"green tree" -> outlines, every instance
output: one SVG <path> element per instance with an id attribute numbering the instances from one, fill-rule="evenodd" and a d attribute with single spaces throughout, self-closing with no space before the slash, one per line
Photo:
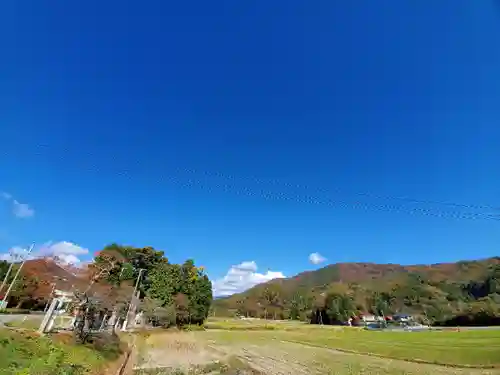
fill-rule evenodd
<path id="1" fill-rule="evenodd" d="M 147 293 L 150 298 L 157 300 L 160 306 L 166 308 L 174 308 L 176 313 L 176 323 L 180 326 L 191 323 L 202 324 L 208 316 L 213 297 L 212 294 L 212 284 L 201 268 L 195 267 L 193 260 L 188 260 L 183 265 L 173 264 L 166 262 L 162 262 L 156 265 L 150 272 L 150 284 Z"/>
<path id="2" fill-rule="evenodd" d="M 0 285 L 3 280 L 10 266 L 10 263 L 6 261 L 2 260 L 1 262 L 0 260 Z"/>
<path id="3" fill-rule="evenodd" d="M 149 297 L 145 297 L 141 304 L 141 310 L 143 311 L 145 319 L 152 323 L 153 326 L 158 327 L 158 326 L 167 328 L 176 324 L 176 312 L 175 308 L 173 304 L 166 307 L 162 306 L 159 300 L 153 299 Z"/>
<path id="4" fill-rule="evenodd" d="M 204 322 L 208 316 L 210 311 L 210 307 L 213 300 L 212 285 L 207 275 L 203 274 L 202 271 L 198 271 L 199 274 L 194 283 L 194 293 L 190 297 L 190 308 L 191 322 L 193 323 L 200 324 Z"/>
<path id="5" fill-rule="evenodd" d="M 343 294 L 331 293 L 333 294 L 328 294 L 325 300 L 325 309 L 330 319 L 333 323 L 345 323 L 350 318 L 356 315 L 356 310 L 354 302 L 351 296 Z"/>
<path id="6" fill-rule="evenodd" d="M 180 266 L 176 264 L 165 263 L 161 263 L 151 270 L 150 275 L 150 285 L 148 291 L 148 296 L 157 300 L 160 301 L 161 306 L 167 306 L 173 304 L 173 298 L 177 293 L 181 292 L 182 282 Z"/>
<path id="7" fill-rule="evenodd" d="M 140 290 L 143 296 L 150 285 L 149 274 L 155 266 L 163 262 L 168 263 L 163 251 L 158 251 L 151 247 L 138 248 L 129 246 L 125 246 L 117 244 L 110 244 L 96 254 L 94 261 L 95 266 L 100 267 L 108 267 L 110 269 L 106 277 L 106 281 L 111 284 L 118 285 L 123 281 L 135 281 L 139 275 L 140 270 L 142 269 L 142 279 L 140 285 Z"/>
<path id="8" fill-rule="evenodd" d="M 487 277 L 485 281 L 486 287 L 488 294 L 500 294 L 500 265 L 494 265 L 496 266 L 492 266 L 488 276 Z"/>
<path id="9" fill-rule="evenodd" d="M 392 304 L 395 298 L 391 294 L 384 292 L 379 292 L 375 291 L 369 298 L 368 304 L 371 313 L 381 316 L 385 316 L 392 312 Z"/>
<path id="10" fill-rule="evenodd" d="M 20 308 L 23 307 L 28 308 L 32 308 L 36 303 L 35 295 L 40 283 L 39 278 L 35 276 L 31 277 L 32 276 L 21 275 L 16 281 L 11 291 L 11 296 L 17 301 L 16 308 Z"/>
<path id="11" fill-rule="evenodd" d="M 274 289 L 270 288 L 265 288 L 262 293 L 260 300 L 264 308 L 264 319 L 267 319 L 268 315 L 268 309 L 276 304 L 277 304 L 278 297 L 278 293 Z"/>
<path id="12" fill-rule="evenodd" d="M 312 307 L 312 298 L 303 293 L 297 292 L 292 298 L 290 304 L 290 318 L 296 320 L 306 320 L 307 316 L 310 311 Z"/>

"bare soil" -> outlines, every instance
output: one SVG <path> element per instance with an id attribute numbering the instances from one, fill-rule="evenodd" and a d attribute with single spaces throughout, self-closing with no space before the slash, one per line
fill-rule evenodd
<path id="1" fill-rule="evenodd" d="M 191 368 L 202 365 L 205 365 L 222 360 L 224 355 L 219 352 L 212 351 L 201 342 L 191 333 L 173 333 L 159 334 L 151 336 L 143 346 L 139 350 L 139 358 L 136 364 L 136 369 L 155 369 L 162 368 L 177 369 L 183 371 L 187 371 Z"/>

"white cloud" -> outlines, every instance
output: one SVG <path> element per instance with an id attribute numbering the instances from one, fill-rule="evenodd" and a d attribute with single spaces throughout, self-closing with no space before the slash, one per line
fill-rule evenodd
<path id="1" fill-rule="evenodd" d="M 77 264 L 81 262 L 80 258 L 77 256 L 85 255 L 89 253 L 88 249 L 81 247 L 76 244 L 70 242 L 64 241 L 54 243 L 48 243 L 42 246 L 38 253 L 39 256 L 52 257 L 58 259 L 61 263 L 68 264 Z"/>
<path id="2" fill-rule="evenodd" d="M 269 270 L 264 274 L 256 272 L 257 270 L 257 264 L 253 261 L 246 261 L 236 265 L 232 266 L 224 277 L 213 282 L 213 292 L 215 297 L 228 296 L 233 294 L 242 292 L 258 284 L 266 282 L 273 279 L 286 277 L 282 272 L 274 272 Z"/>
<path id="3" fill-rule="evenodd" d="M 4 192 L 0 192 L 0 197 L 1 197 L 6 200 L 9 200 L 13 197 L 8 193 Z"/>
<path id="4" fill-rule="evenodd" d="M 325 260 L 326 262 L 326 258 L 325 258 L 320 254 L 316 252 L 315 253 L 311 253 L 309 256 L 309 261 L 314 264 L 316 265 L 324 262 Z"/>
<path id="5" fill-rule="evenodd" d="M 81 263 L 81 260 L 79 256 L 88 254 L 89 250 L 67 241 L 62 241 L 54 243 L 49 242 L 36 249 L 28 256 L 26 256 L 26 249 L 19 247 L 14 247 L 10 249 L 8 253 L 0 254 L 0 260 L 17 261 L 26 258 L 26 259 L 45 258 L 52 258 L 64 265 L 77 265 Z"/>
<path id="6" fill-rule="evenodd" d="M 4 200 L 11 201 L 12 203 L 12 212 L 16 217 L 21 218 L 28 218 L 34 216 L 35 212 L 35 210 L 27 204 L 23 203 L 21 203 L 15 199 L 14 199 L 12 195 L 6 192 L 1 192 L 0 190 L 0 197 L 4 199 Z"/>
<path id="7" fill-rule="evenodd" d="M 4 253 L 0 254 L 0 260 L 11 261 L 20 261 L 24 259 L 33 259 L 35 258 L 33 254 L 28 254 L 27 251 L 29 249 L 18 246 L 16 246 L 9 249 L 8 253 Z"/>
<path id="8" fill-rule="evenodd" d="M 34 216 L 35 212 L 28 204 L 21 203 L 16 200 L 13 200 L 13 212 L 16 217 L 21 218 L 26 218 Z"/>

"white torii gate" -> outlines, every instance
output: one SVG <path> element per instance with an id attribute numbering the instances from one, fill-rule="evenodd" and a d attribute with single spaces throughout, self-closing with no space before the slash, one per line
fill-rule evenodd
<path id="1" fill-rule="evenodd" d="M 62 311 L 64 311 L 63 307 L 69 303 L 74 301 L 74 297 L 73 293 L 59 290 L 54 290 L 54 297 L 43 319 L 38 331 L 40 334 L 46 333 L 51 331 L 54 325 L 55 319 L 58 314 Z"/>

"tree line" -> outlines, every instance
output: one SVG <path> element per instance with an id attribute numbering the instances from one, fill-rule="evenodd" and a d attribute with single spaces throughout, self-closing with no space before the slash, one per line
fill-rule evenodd
<path id="1" fill-rule="evenodd" d="M 30 275 L 23 273 L 21 273 L 12 287 L 8 296 L 9 305 L 18 309 L 22 308 L 29 309 L 42 309 L 47 300 L 40 295 L 40 290 L 50 288 L 49 282 L 44 282 L 36 275 Z M 0 263 L 0 283 L 2 283 L 3 287 L 0 291 L 0 300 L 3 300 L 9 287 L 14 280 L 14 277 L 18 270 L 20 263 L 14 263 L 11 268 L 11 263 L 3 259 Z"/>
<path id="2" fill-rule="evenodd" d="M 138 310 L 143 311 L 145 319 L 157 326 L 169 327 L 175 325 L 181 327 L 188 324 L 202 324 L 208 315 L 212 301 L 212 284 L 202 267 L 197 267 L 192 259 L 180 264 L 171 263 L 165 256 L 164 252 L 150 247 L 135 247 L 112 244 L 95 253 L 94 259 L 85 270 L 80 270 L 80 276 L 65 282 L 66 287 L 73 283 L 80 296 L 92 297 L 97 301 L 100 309 L 124 319 L 136 287 L 139 302 Z M 52 282 L 51 275 L 35 275 L 29 273 L 29 267 L 25 267 L 28 272 L 23 271 L 13 288 L 9 298 L 9 306 L 32 309 L 43 309 L 51 297 L 50 292 Z M 0 265 L 0 278 L 3 279 L 10 265 L 4 260 Z M 12 277 L 19 264 L 15 264 L 8 283 L 12 282 Z"/>

